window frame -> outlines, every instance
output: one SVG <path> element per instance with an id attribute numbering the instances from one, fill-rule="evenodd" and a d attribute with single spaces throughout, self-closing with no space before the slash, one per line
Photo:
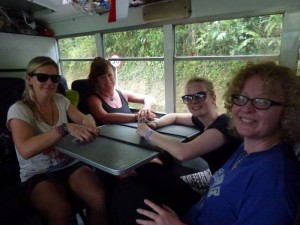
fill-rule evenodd
<path id="1" fill-rule="evenodd" d="M 300 42 L 300 28 L 296 26 L 300 23 L 300 10 L 287 10 L 283 15 L 283 27 L 281 39 L 281 47 L 278 55 L 248 55 L 226 56 L 175 56 L 175 26 L 178 24 L 168 24 L 159 26 L 151 27 L 151 25 L 147 26 L 147 28 L 153 28 L 162 27 L 164 47 L 164 53 L 163 57 L 120 57 L 119 61 L 164 61 L 165 90 L 169 90 L 165 92 L 165 113 L 176 112 L 176 105 L 175 101 L 176 93 L 176 85 L 175 63 L 179 61 L 190 61 L 213 60 L 247 60 L 260 59 L 278 61 L 280 65 L 288 66 L 297 71 L 300 54 L 299 50 Z M 103 35 L 107 33 L 124 31 L 125 28 L 122 29 L 108 30 L 90 33 L 85 35 L 95 35 L 96 39 L 96 44 L 97 54 L 102 57 L 108 57 L 104 55 L 104 40 Z M 199 22 L 199 23 L 240 18 L 244 18 L 245 16 L 240 17 L 228 18 L 214 18 L 214 20 L 201 21 L 194 20 L 193 23 Z M 90 58 L 73 59 L 59 58 L 60 62 L 69 61 L 91 61 L 94 59 Z M 126 29 L 126 31 L 141 29 L 145 29 L 144 25 L 139 27 L 134 27 Z M 83 35 L 74 35 L 68 37 L 74 37 L 83 36 Z M 267 15 L 263 14 L 261 15 L 251 15 L 251 17 Z M 65 36 L 60 38 L 66 38 Z M 112 58 L 107 60 L 113 60 Z"/>

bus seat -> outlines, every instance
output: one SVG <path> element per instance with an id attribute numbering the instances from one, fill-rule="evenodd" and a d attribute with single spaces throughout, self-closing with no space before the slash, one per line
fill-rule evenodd
<path id="1" fill-rule="evenodd" d="M 25 87 L 25 83 L 22 78 L 8 77 L 1 77 L 0 80 L 0 176 L 1 180 L 0 184 L 0 188 L 4 187 L 8 185 L 19 181 L 19 167 L 10 131 L 6 128 L 7 113 L 10 106 L 16 101 L 21 99 L 23 91 Z"/>
<path id="2" fill-rule="evenodd" d="M 29 204 L 21 193 L 21 190 L 19 174 L 19 166 L 14 147 L 10 131 L 6 128 L 7 112 L 10 106 L 16 101 L 21 99 L 23 91 L 25 87 L 25 83 L 22 78 L 10 77 L 0 77 L 0 203 L 0 224 L 5 224 L 10 225 L 28 221 L 32 224 L 41 224 L 38 216 L 31 208 Z"/>
<path id="3" fill-rule="evenodd" d="M 6 128 L 7 113 L 10 106 L 17 101 L 21 99 L 25 86 L 25 82 L 23 78 L 9 77 L 0 77 L 0 203 L 0 224 L 11 225 L 25 224 L 40 225 L 44 224 L 44 222 L 41 218 L 30 205 L 25 196 L 22 190 L 19 175 L 19 164 L 17 159 L 13 141 L 11 136 L 11 132 Z M 84 207 L 81 202 L 76 199 L 70 198 L 75 216 L 78 212 L 84 224 L 87 224 L 83 209 Z M 59 82 L 59 87 L 57 91 L 62 94 L 66 93 L 64 88 Z M 76 221 L 73 222 L 77 224 Z"/>
<path id="4" fill-rule="evenodd" d="M 86 101 L 87 98 L 90 94 L 90 90 L 88 82 L 88 79 L 79 79 L 81 80 L 76 80 L 72 82 L 71 89 L 78 92 L 79 94 L 78 108 L 81 112 L 85 114 L 89 114 L 89 110 L 87 106 Z"/>
<path id="5" fill-rule="evenodd" d="M 66 90 L 66 97 L 70 100 L 71 104 L 77 108 L 79 100 L 79 93 L 77 91 L 73 90 Z"/>

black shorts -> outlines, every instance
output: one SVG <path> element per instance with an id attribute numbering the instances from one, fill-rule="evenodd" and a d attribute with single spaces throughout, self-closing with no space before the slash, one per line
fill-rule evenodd
<path id="1" fill-rule="evenodd" d="M 67 188 L 68 186 L 68 179 L 72 174 L 75 171 L 79 168 L 83 166 L 87 166 L 84 163 L 78 162 L 66 168 L 59 170 L 35 175 L 27 180 L 28 181 L 23 182 L 22 185 L 23 190 L 28 198 L 30 197 L 32 191 L 36 185 L 45 180 L 49 180 L 50 181 L 61 185 Z"/>

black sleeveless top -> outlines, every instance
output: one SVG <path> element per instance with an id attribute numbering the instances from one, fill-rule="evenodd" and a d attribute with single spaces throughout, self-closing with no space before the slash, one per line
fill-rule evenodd
<path id="1" fill-rule="evenodd" d="M 128 103 L 125 99 L 125 98 L 122 93 L 118 90 L 116 90 L 121 100 L 122 106 L 123 107 L 118 108 L 114 108 L 112 107 L 108 104 L 106 102 L 101 96 L 96 93 L 92 93 L 96 96 L 102 101 L 102 106 L 105 111 L 109 113 L 132 113 L 130 108 L 129 107 Z"/>
<path id="2" fill-rule="evenodd" d="M 121 92 L 122 91 L 116 90 L 121 100 L 122 106 L 119 108 L 114 108 L 107 104 L 105 100 L 99 95 L 97 93 L 93 93 L 93 95 L 97 96 L 102 102 L 102 106 L 104 110 L 108 113 L 125 113 L 129 114 L 132 113 L 130 108 L 129 107 L 128 103 L 125 98 Z M 100 121 L 96 121 L 97 125 L 103 125 Z"/>
<path id="3" fill-rule="evenodd" d="M 236 150 L 242 142 L 242 138 L 234 136 L 228 129 L 229 123 L 229 119 L 227 115 L 223 114 L 222 114 L 210 125 L 206 128 L 208 129 L 212 129 L 212 128 L 216 129 L 222 133 L 226 139 L 227 141 L 225 144 L 211 152 L 205 154 L 201 156 L 204 160 L 206 160 L 212 173 L 219 169 L 229 158 Z M 196 128 L 200 130 L 200 133 L 203 133 L 205 128 L 201 121 L 196 117 L 192 116 L 192 121 L 194 124 Z"/>

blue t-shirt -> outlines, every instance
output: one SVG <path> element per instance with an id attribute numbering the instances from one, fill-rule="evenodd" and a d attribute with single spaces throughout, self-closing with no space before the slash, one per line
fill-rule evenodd
<path id="1" fill-rule="evenodd" d="M 265 151 L 253 153 L 246 155 L 243 144 L 224 165 L 223 167 L 216 172 L 210 182 L 210 188 L 207 194 L 196 204 L 191 209 L 186 216 L 186 222 L 190 225 L 268 225 L 286 225 L 293 224 L 295 217 L 298 203 L 300 199 L 300 164 L 289 146 L 284 144 L 278 144 Z"/>

